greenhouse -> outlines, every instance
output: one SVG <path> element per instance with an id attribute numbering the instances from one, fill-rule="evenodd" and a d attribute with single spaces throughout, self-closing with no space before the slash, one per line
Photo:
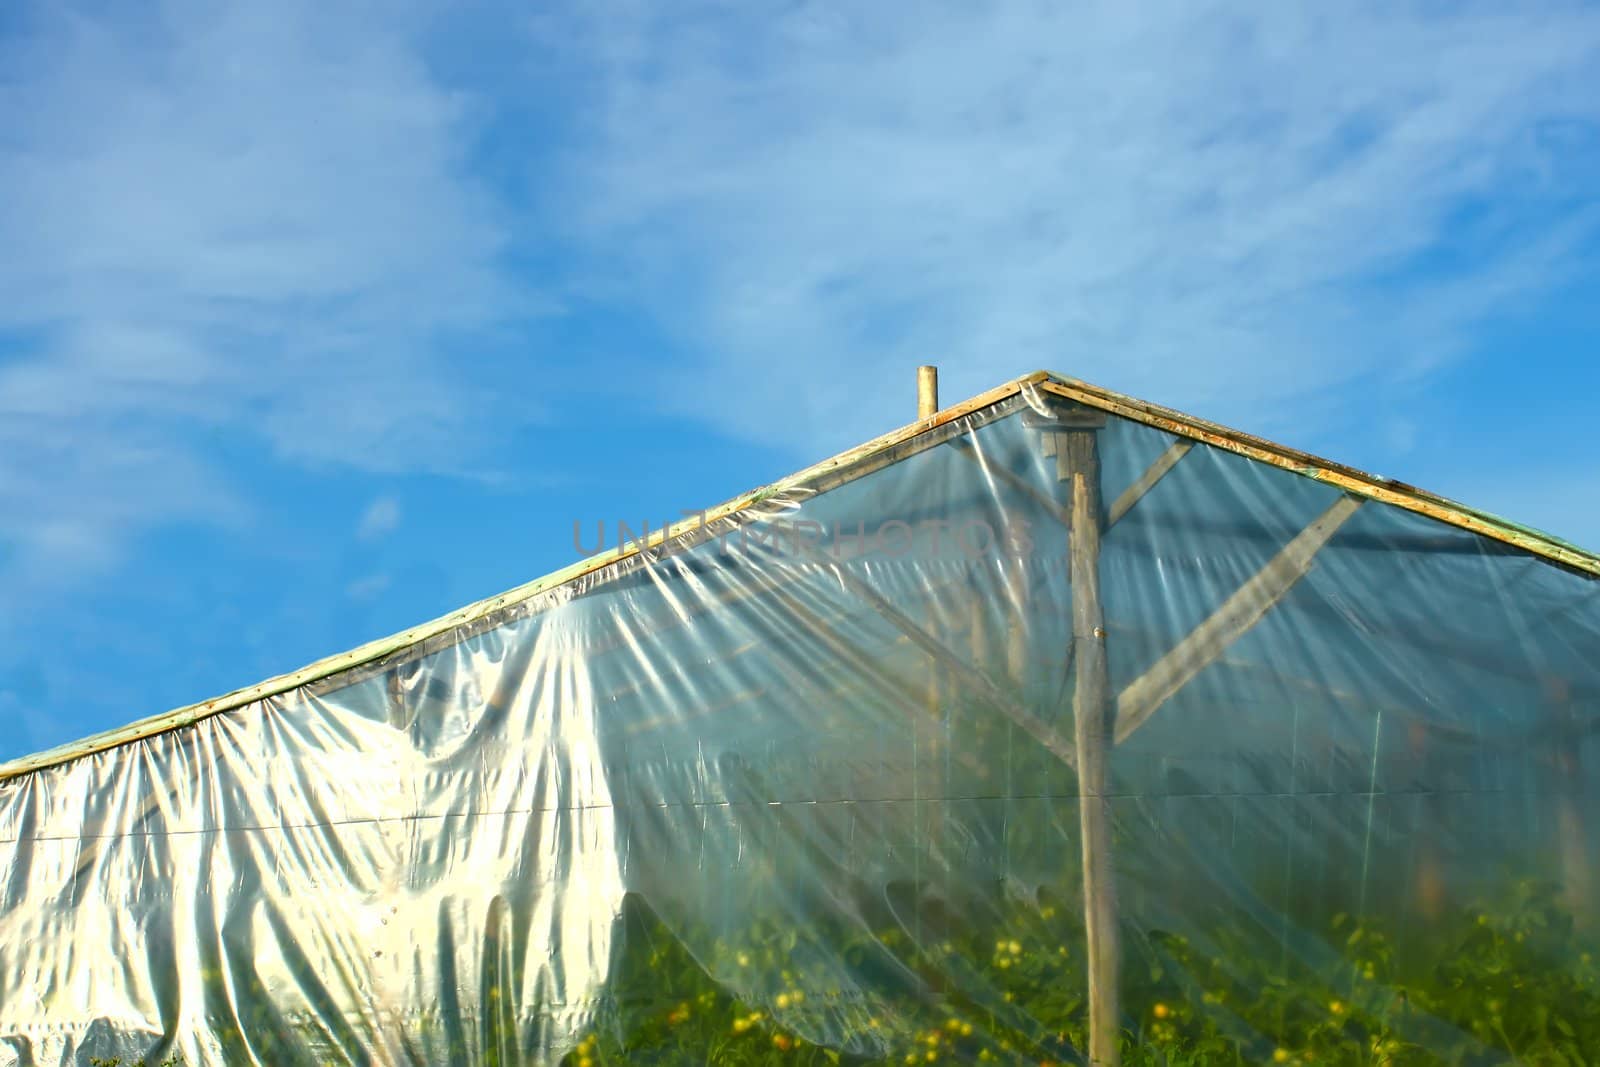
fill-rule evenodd
<path id="1" fill-rule="evenodd" d="M 106 1061 L 227 1065 L 686 1064 L 1583 1064 L 1600 1062 L 1600 836 L 1588 817 L 1600 768 L 1600 557 L 1438 497 L 1073 380 L 1039 372 L 512 592 L 275 680 L 0 768 L 0 1067 Z"/>

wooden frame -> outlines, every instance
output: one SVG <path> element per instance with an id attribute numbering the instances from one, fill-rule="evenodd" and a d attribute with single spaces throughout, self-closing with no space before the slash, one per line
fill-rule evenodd
<path id="1" fill-rule="evenodd" d="M 1039 370 L 914 422 L 773 483 L 744 493 L 699 515 L 653 533 L 643 545 L 635 544 L 586 559 L 499 595 L 485 599 L 431 621 L 265 681 L 0 766 L 0 782 L 189 726 L 212 716 L 356 670 L 383 665 L 422 646 L 443 642 L 512 610 L 534 610 L 540 597 L 678 539 L 693 537 L 705 527 L 788 491 L 821 492 L 955 437 L 969 419 L 1010 399 L 1036 390 L 1060 396 L 1198 442 L 1229 451 L 1339 487 L 1352 494 L 1403 508 L 1512 546 L 1586 576 L 1600 577 L 1600 557 L 1557 539 L 1397 482 L 1386 480 L 1236 431 L 1078 381 Z"/>
<path id="2" fill-rule="evenodd" d="M 1028 493 L 1065 527 L 1071 580 L 1074 737 L 1069 740 L 1008 695 L 979 664 L 969 663 L 935 634 L 833 560 L 811 557 L 931 661 L 926 700 L 937 711 L 946 683 L 972 692 L 1077 772 L 1088 959 L 1090 1064 L 1113 1067 L 1120 1059 L 1118 922 L 1107 789 L 1110 752 L 1257 623 L 1309 572 L 1316 555 L 1367 500 L 1376 500 L 1496 540 L 1589 578 L 1600 577 L 1600 558 L 1564 542 L 1413 488 L 1074 380 L 1037 372 L 938 412 L 935 372 L 920 367 L 918 421 L 655 533 L 406 631 L 247 688 L 1 766 L 0 783 L 175 730 L 310 685 L 381 669 L 542 605 L 540 601 L 573 582 L 627 573 L 639 559 L 671 543 L 695 544 L 773 497 L 822 493 L 960 436 L 1009 410 L 1017 397 L 1027 425 L 1042 431 L 1043 454 L 1054 457 L 1066 501 L 1052 499 L 1007 469 L 989 469 L 969 447 L 956 449 L 1012 488 Z M 1105 619 L 1099 593 L 1102 534 L 1132 510 L 1198 444 L 1207 444 L 1341 489 L 1339 497 L 1148 670 L 1113 697 L 1109 690 Z M 1098 437 L 1108 413 L 1175 435 L 1175 441 L 1107 508 L 1101 498 Z M 836 658 L 870 668 L 861 651 L 842 639 L 780 582 L 764 589 Z M 96 862 L 98 837 L 77 857 L 74 879 Z M 136 820 L 159 808 L 160 793 L 148 797 Z M 722 711 L 764 691 L 733 693 Z M 981 614 L 974 614 L 974 647 Z"/>
<path id="3" fill-rule="evenodd" d="M 1385 479 L 1229 428 L 1078 381 L 1047 375 L 1033 383 L 1037 388 L 1176 435 L 1254 459 L 1339 488 L 1356 495 L 1401 508 L 1510 545 L 1588 576 L 1600 577 L 1600 556 L 1554 537 L 1394 480 Z"/>

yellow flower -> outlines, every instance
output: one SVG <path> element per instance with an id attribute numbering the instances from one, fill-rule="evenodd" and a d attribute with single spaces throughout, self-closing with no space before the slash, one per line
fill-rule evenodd
<path id="1" fill-rule="evenodd" d="M 1012 940 L 1008 942 L 1008 950 L 1013 955 L 1021 955 L 1022 947 L 1017 940 Z"/>
<path id="2" fill-rule="evenodd" d="M 952 1032 L 956 1032 L 960 1031 L 961 1023 L 959 1019 L 953 1017 L 948 1019 L 945 1025 L 946 1029 Z"/>
<path id="3" fill-rule="evenodd" d="M 737 956 L 737 962 L 740 967 L 744 967 L 749 965 L 749 955 L 741 951 Z"/>
<path id="4" fill-rule="evenodd" d="M 780 993 L 777 997 L 775 1003 L 776 1007 L 780 1009 L 786 1009 L 789 1005 L 791 999 L 789 993 Z"/>
<path id="5" fill-rule="evenodd" d="M 749 1028 L 750 1024 L 748 1020 L 743 1018 L 738 1018 L 733 1021 L 732 1028 L 735 1033 L 743 1033 Z"/>
<path id="6" fill-rule="evenodd" d="M 1274 1050 L 1273 1055 L 1273 1061 L 1277 1063 L 1286 1063 L 1290 1058 L 1290 1053 L 1286 1049 L 1279 1047 Z"/>
<path id="7" fill-rule="evenodd" d="M 973 1028 L 970 1023 L 963 1021 L 961 1024 L 960 1031 L 963 1036 L 970 1036 L 973 1032 Z"/>
<path id="8" fill-rule="evenodd" d="M 1163 1003 L 1157 1002 L 1152 1009 L 1154 1016 L 1158 1019 L 1166 1019 L 1170 1013 L 1170 1009 Z"/>
<path id="9" fill-rule="evenodd" d="M 1334 1000 L 1329 1003 L 1329 1012 L 1334 1015 L 1339 1015 L 1343 1013 L 1344 1007 L 1341 1001 Z"/>

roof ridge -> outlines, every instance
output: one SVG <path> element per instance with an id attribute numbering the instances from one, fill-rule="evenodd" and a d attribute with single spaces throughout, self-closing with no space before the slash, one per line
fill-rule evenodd
<path id="1" fill-rule="evenodd" d="M 748 508 L 776 494 L 849 469 L 916 438 L 996 404 L 1052 377 L 1048 372 L 1038 370 L 891 431 L 782 478 L 743 493 L 647 535 L 646 539 L 599 552 L 494 596 L 478 600 L 439 617 L 251 685 L 1 764 L 0 783 L 37 771 L 182 728 L 221 714 L 370 664 L 553 591 Z"/>
<path id="2" fill-rule="evenodd" d="M 0 782 L 155 736 L 365 666 L 527 602 L 756 505 L 778 493 L 829 478 L 840 484 L 871 472 L 862 466 L 930 433 L 1036 387 L 1122 417 L 1259 461 L 1506 543 L 1589 578 L 1600 577 L 1600 556 L 1560 539 L 1398 481 L 1377 476 L 1193 416 L 1046 370 L 1037 370 L 903 426 L 652 533 L 643 540 L 593 555 L 499 594 L 472 603 L 424 623 L 249 686 L 0 765 Z"/>

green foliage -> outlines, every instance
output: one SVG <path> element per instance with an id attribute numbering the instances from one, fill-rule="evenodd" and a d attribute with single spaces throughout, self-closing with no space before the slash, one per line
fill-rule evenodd
<path id="1" fill-rule="evenodd" d="M 1226 925 L 1205 938 L 1206 947 L 1175 933 L 1127 931 L 1123 978 L 1124 1062 L 1134 1067 L 1189 1067 L 1254 1064 L 1410 1067 L 1414 1065 L 1560 1067 L 1592 1063 L 1600 1042 L 1600 975 L 1590 955 L 1581 951 L 1550 887 L 1527 883 L 1493 909 L 1472 909 L 1397 948 L 1395 933 L 1377 922 L 1336 915 L 1313 941 L 1325 960 L 1289 967 Z M 919 945 L 897 926 L 841 947 L 843 956 L 868 965 L 873 954 L 890 954 L 910 980 L 898 991 L 839 996 L 839 974 L 797 963 L 795 936 L 770 927 L 719 943 L 700 960 L 652 917 L 635 915 L 614 969 L 608 1007 L 562 1063 L 568 1067 L 616 1067 L 623 1064 L 854 1065 L 1081 1062 L 1087 1026 L 1080 929 L 1066 908 L 1018 903 L 986 919 L 949 927 Z M 733 989 L 763 990 L 743 1001 Z"/>
<path id="2" fill-rule="evenodd" d="M 911 890 L 891 910 L 845 929 L 767 920 L 734 931 L 672 927 L 631 896 L 616 929 L 607 983 L 587 1029 L 563 1047 L 563 1067 L 709 1063 L 741 1067 L 889 1067 L 914 1064 L 1079 1064 L 1087 1036 L 1083 936 L 1076 909 L 1059 896 L 987 898 L 947 907 Z M 1346 1067 L 1577 1067 L 1600 1062 L 1600 967 L 1550 886 L 1528 882 L 1435 924 L 1404 926 L 1342 914 L 1296 925 L 1293 944 L 1236 913 L 1217 912 L 1207 930 L 1123 930 L 1121 994 L 1124 1061 L 1130 1067 L 1240 1067 L 1247 1064 Z M 511 1008 L 523 980 L 517 967 L 486 966 L 477 983 L 484 1010 L 471 1020 L 448 1009 L 420 1023 L 416 1062 L 536 1063 L 536 1024 Z M 241 986 L 263 1003 L 238 1003 L 241 1033 L 224 1036 L 227 1062 L 244 1042 L 261 1063 L 367 1062 L 363 1054 L 317 1049 L 321 1030 L 284 1033 L 262 990 Z M 94 1067 L 125 1067 L 122 1059 L 90 1060 Z"/>

